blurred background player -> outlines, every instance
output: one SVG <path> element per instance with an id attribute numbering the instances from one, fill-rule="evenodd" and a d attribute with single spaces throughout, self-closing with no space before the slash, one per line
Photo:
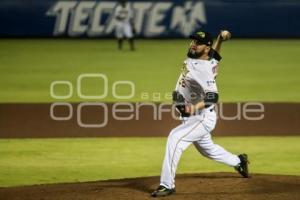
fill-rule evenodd
<path id="1" fill-rule="evenodd" d="M 115 10 L 115 18 L 117 22 L 116 30 L 115 34 L 117 39 L 118 39 L 118 46 L 119 50 L 122 50 L 123 46 L 123 42 L 124 38 L 128 39 L 130 45 L 130 49 L 133 51 L 135 50 L 134 41 L 133 37 L 135 32 L 134 26 L 133 23 L 133 15 L 134 17 L 133 10 L 130 4 L 125 0 L 120 0 Z"/>

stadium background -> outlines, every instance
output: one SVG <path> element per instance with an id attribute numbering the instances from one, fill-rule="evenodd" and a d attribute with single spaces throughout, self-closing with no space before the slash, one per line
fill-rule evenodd
<path id="1" fill-rule="evenodd" d="M 118 81 L 132 81 L 135 86 L 134 96 L 127 100 L 134 105 L 141 103 L 171 103 L 168 95 L 173 88 L 184 60 L 189 41 L 185 38 L 191 33 L 201 28 L 216 35 L 220 29 L 228 29 L 233 33 L 233 39 L 225 43 L 222 50 L 223 58 L 218 77 L 218 84 L 222 103 L 228 117 L 237 112 L 237 106 L 255 102 L 264 104 L 264 120 L 248 121 L 243 119 L 229 120 L 220 119 L 214 133 L 216 142 L 236 153 L 247 152 L 252 160 L 251 173 L 300 175 L 299 143 L 300 93 L 299 66 L 300 26 L 298 22 L 300 2 L 296 0 L 260 1 L 256 0 L 170 1 L 132 1 L 138 15 L 136 27 L 138 31 L 137 49 L 134 53 L 128 50 L 118 51 L 116 42 L 113 38 L 114 22 L 110 15 L 115 5 L 116 1 L 41 1 L 1 0 L 0 5 L 0 139 L 0 187 L 6 187 L 52 183 L 80 182 L 133 177 L 155 176 L 159 175 L 164 152 L 166 137 L 169 131 L 178 121 L 171 119 L 169 113 L 163 115 L 163 120 L 152 120 L 152 109 L 145 106 L 139 120 L 115 122 L 104 128 L 89 128 L 78 125 L 77 107 L 83 102 L 104 103 L 109 105 L 109 114 L 112 105 L 121 100 L 114 97 L 112 90 L 114 83 Z M 83 99 L 78 95 L 78 77 L 83 74 L 104 74 L 108 79 L 108 93 L 105 98 Z M 183 157 L 177 173 L 219 172 L 217 171 L 232 172 L 229 168 L 198 156 L 194 148 L 189 148 Z M 81 93 L 87 95 L 102 95 L 104 82 L 95 76 L 81 81 Z M 86 107 L 81 117 L 85 124 L 96 124 L 102 121 L 104 111 L 97 103 Z M 69 85 L 62 84 L 55 86 L 55 94 L 69 98 L 54 99 L 50 92 L 53 81 L 66 81 L 72 85 L 74 91 L 70 94 Z M 55 116 L 63 118 L 70 115 L 70 105 L 74 114 L 67 120 L 53 120 L 50 115 L 51 107 L 56 102 L 65 103 L 55 108 Z M 133 90 L 127 85 L 118 87 L 117 94 L 126 96 Z"/>

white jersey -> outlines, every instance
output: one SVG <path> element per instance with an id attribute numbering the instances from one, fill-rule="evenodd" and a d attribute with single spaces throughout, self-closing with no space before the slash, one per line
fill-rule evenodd
<path id="1" fill-rule="evenodd" d="M 119 4 L 116 8 L 115 11 L 115 17 L 120 21 L 127 23 L 129 23 L 131 19 L 133 16 L 133 12 L 131 8 L 130 4 L 126 3 L 124 8 L 122 5 Z"/>
<path id="2" fill-rule="evenodd" d="M 190 95 L 192 94 L 187 94 L 184 85 L 184 81 L 187 79 L 192 79 L 198 82 L 202 87 L 205 93 L 207 92 L 211 92 L 218 93 L 218 91 L 216 81 L 218 62 L 216 59 L 205 60 L 188 58 L 184 61 L 181 74 L 177 82 L 175 90 L 182 94 L 186 99 L 188 99 L 186 95 Z"/>

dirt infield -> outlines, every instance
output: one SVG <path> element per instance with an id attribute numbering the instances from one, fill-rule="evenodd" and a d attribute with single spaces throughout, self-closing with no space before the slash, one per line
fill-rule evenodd
<path id="1" fill-rule="evenodd" d="M 0 138 L 38 138 L 61 137 L 119 137 L 136 136 L 140 137 L 157 136 L 167 136 L 172 128 L 173 128 L 181 122 L 173 118 L 171 112 L 171 105 L 164 105 L 161 114 L 158 110 L 162 104 L 143 105 L 140 103 L 130 103 L 130 105 L 118 107 L 119 112 L 113 112 L 113 109 L 116 104 L 99 104 L 97 105 L 69 104 L 69 107 L 65 105 L 60 105 L 53 107 L 52 114 L 55 118 L 51 117 L 51 104 L 0 104 Z M 221 136 L 228 135 L 232 136 L 239 135 L 300 135 L 300 103 L 263 103 L 264 112 L 254 112 L 257 107 L 253 107 L 247 103 L 225 103 L 218 106 L 218 111 L 219 117 L 216 128 L 213 134 L 217 136 Z M 250 120 L 245 118 L 245 114 L 252 119 L 262 114 L 263 118 L 259 120 Z M 107 122 L 104 127 L 90 127 L 96 125 L 103 124 Z M 116 115 L 120 118 L 126 118 L 130 120 L 116 120 Z"/>
<path id="2" fill-rule="evenodd" d="M 178 175 L 176 178 L 176 194 L 162 199 L 183 200 L 181 199 L 190 200 L 218 200 L 222 199 L 227 200 L 264 200 L 268 199 L 275 200 L 293 200 L 300 199 L 300 176 L 294 176 L 271 175 L 255 174 L 249 179 L 241 178 L 238 174 L 232 173 L 207 173 L 203 174 Z M 3 200 L 90 200 L 115 200 L 120 199 L 137 200 L 152 199 L 149 194 L 152 190 L 156 188 L 159 181 L 159 177 L 149 177 L 145 178 L 141 178 L 93 182 L 81 183 L 58 184 L 5 188 L 0 188 L 0 199 Z"/>

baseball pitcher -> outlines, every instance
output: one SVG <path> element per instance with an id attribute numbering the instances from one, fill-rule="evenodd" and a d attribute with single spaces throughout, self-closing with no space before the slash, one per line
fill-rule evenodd
<path id="1" fill-rule="evenodd" d="M 173 100 L 176 108 L 181 116 L 182 124 L 173 129 L 170 133 L 167 141 L 166 150 L 161 173 L 160 185 L 151 195 L 154 197 L 166 196 L 175 192 L 175 177 L 177 166 L 183 152 L 189 145 L 193 144 L 202 155 L 209 158 L 235 168 L 243 177 L 249 177 L 248 168 L 248 159 L 246 154 L 234 155 L 212 141 L 211 134 L 216 124 L 216 113 L 214 109 L 219 97 L 217 88 L 216 79 L 218 69 L 218 65 L 221 59 L 220 52 L 222 42 L 231 38 L 231 34 L 227 31 L 220 31 L 214 46 L 213 40 L 210 34 L 204 31 L 200 31 L 195 34 L 190 36 L 192 40 L 187 55 L 188 58 L 184 61 L 181 73 L 177 82 L 175 90 L 173 93 Z"/>

